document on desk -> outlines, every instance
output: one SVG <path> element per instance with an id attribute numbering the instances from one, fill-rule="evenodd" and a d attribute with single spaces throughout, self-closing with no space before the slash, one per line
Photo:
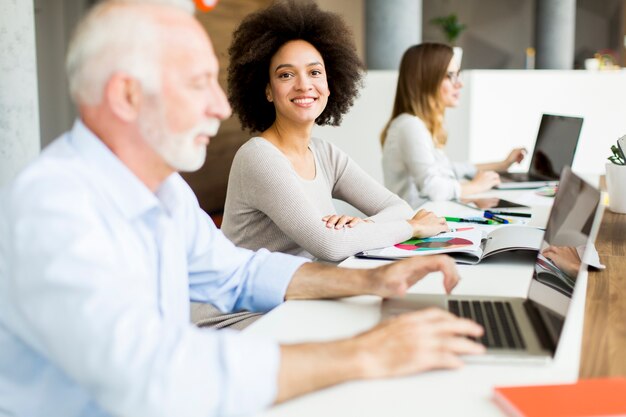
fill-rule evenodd
<path id="1" fill-rule="evenodd" d="M 387 248 L 364 251 L 354 255 L 358 258 L 396 260 L 410 257 L 440 254 L 447 254 L 455 258 L 457 263 L 466 264 L 476 264 L 486 257 L 504 252 L 517 250 L 538 251 L 542 241 L 544 233 L 543 229 L 525 226 L 511 225 L 504 225 L 496 228 L 485 235 L 478 227 L 471 227 L 461 228 L 449 233 L 444 233 L 428 238 L 414 238 Z"/>

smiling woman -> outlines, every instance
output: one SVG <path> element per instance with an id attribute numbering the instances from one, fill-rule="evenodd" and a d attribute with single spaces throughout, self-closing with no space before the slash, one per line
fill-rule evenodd
<path id="1" fill-rule="evenodd" d="M 230 102 L 243 127 L 261 133 L 242 146 L 235 156 L 230 174 L 222 230 L 236 245 L 256 250 L 261 248 L 331 261 L 338 261 L 360 251 L 394 244 L 414 236 L 426 237 L 447 230 L 445 220 L 423 210 L 414 216 L 411 208 L 397 196 L 387 190 L 362 170 L 342 151 L 325 141 L 310 136 L 314 125 L 338 125 L 353 103 L 361 83 L 364 68 L 357 56 L 350 31 L 339 16 L 320 10 L 314 2 L 280 2 L 247 17 L 236 31 L 229 51 L 228 86 Z M 338 214 L 333 205 L 332 198 L 342 199 L 369 216 L 364 219 Z"/>

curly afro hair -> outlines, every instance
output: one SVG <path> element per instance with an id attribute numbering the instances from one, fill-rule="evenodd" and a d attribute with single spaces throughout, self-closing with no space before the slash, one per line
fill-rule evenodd
<path id="1" fill-rule="evenodd" d="M 278 50 L 286 43 L 293 40 L 305 40 L 316 48 L 324 60 L 330 94 L 326 109 L 316 118 L 316 124 L 336 126 L 340 124 L 342 117 L 352 106 L 362 84 L 364 67 L 356 52 L 352 34 L 340 17 L 333 13 L 323 11 L 313 2 L 306 2 L 289 0 L 277 2 L 268 7 L 246 17 L 235 31 L 229 50 L 230 63 L 228 70 L 228 97 L 234 112 L 238 114 L 242 127 L 259 132 L 266 130 L 272 125 L 276 117 L 274 105 L 266 100 L 265 88 L 269 82 L 269 67 L 271 59 Z"/>

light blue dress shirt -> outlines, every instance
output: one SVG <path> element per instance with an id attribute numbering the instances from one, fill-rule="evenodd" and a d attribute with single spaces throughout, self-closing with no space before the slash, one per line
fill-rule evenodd
<path id="1" fill-rule="evenodd" d="M 254 252 L 234 247 L 200 208 L 192 191 L 177 173 L 170 176 L 154 194 L 90 131 L 78 120 L 72 130 L 54 142 L 4 190 L 0 202 L 0 415 L 19 416 L 203 416 L 245 414 L 270 405 L 276 396 L 280 351 L 277 343 L 230 331 L 201 330 L 189 324 L 189 300 L 211 303 L 225 312 L 241 310 L 266 311 L 281 303 L 294 272 L 307 260 L 263 250 Z"/>

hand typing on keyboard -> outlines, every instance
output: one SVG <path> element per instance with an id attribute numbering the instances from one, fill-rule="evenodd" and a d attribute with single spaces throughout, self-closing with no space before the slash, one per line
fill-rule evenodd
<path id="1" fill-rule="evenodd" d="M 375 328 L 356 337 L 354 341 L 365 349 L 356 349 L 370 358 L 362 363 L 366 364 L 365 377 L 370 378 L 405 375 L 441 368 L 458 368 L 464 364 L 459 356 L 485 353 L 485 347 L 470 338 L 479 338 L 483 333 L 482 327 L 471 320 L 460 318 L 446 311 L 434 307 L 423 310 L 399 315 L 383 322 Z"/>

